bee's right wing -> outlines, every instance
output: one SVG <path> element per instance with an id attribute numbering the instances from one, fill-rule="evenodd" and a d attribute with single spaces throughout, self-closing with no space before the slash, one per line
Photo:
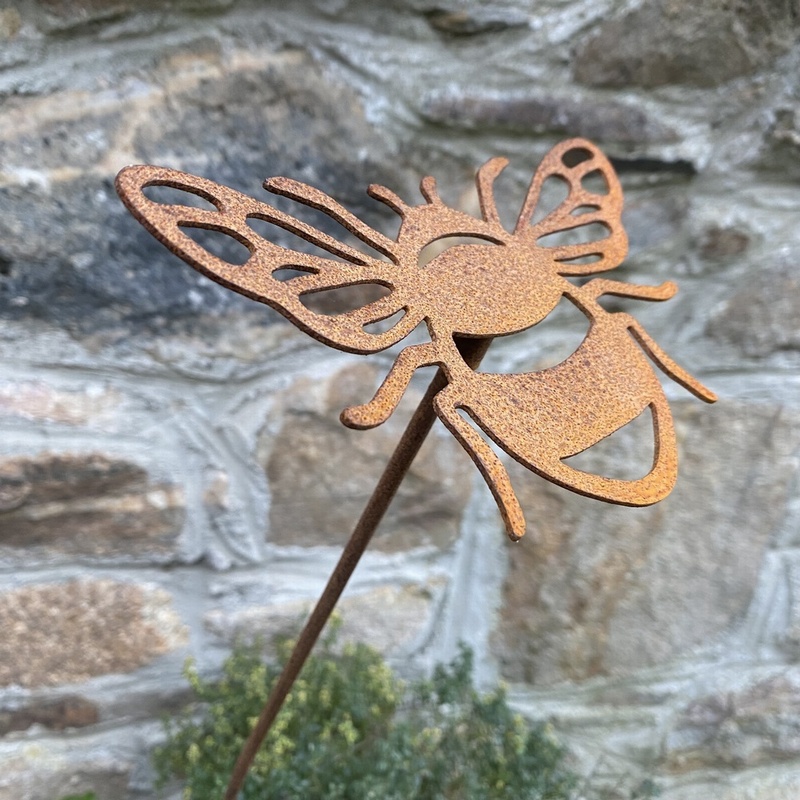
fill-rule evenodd
<path id="1" fill-rule="evenodd" d="M 117 192 L 134 217 L 162 243 L 191 266 L 227 288 L 271 306 L 316 339 L 343 351 L 366 354 L 383 350 L 404 338 L 423 318 L 410 310 L 402 289 L 402 271 L 398 264 L 376 259 L 267 204 L 206 179 L 172 169 L 142 165 L 125 167 L 116 177 Z M 373 230 L 321 191 L 286 178 L 274 178 L 264 183 L 266 189 L 322 211 L 371 247 L 393 259 L 393 241 Z M 316 312 L 302 303 L 302 296 L 362 284 L 376 284 L 390 289 L 388 295 L 355 309 L 332 315 Z M 193 227 L 226 234 L 247 247 L 251 255 L 243 265 L 234 265 L 212 253 L 184 231 Z M 282 247 L 260 236 L 247 221 L 259 219 L 301 237 L 336 258 L 309 254 Z M 215 207 L 210 209 L 158 202 L 147 197 L 142 190 L 151 186 L 168 186 L 204 199 Z M 367 328 L 402 311 L 406 312 L 387 332 L 370 332 Z M 283 281 L 275 275 L 281 270 L 296 270 L 304 274 Z"/>
<path id="2" fill-rule="evenodd" d="M 576 276 L 602 272 L 618 267 L 627 253 L 628 240 L 621 221 L 623 201 L 622 190 L 614 168 L 604 154 L 589 140 L 577 138 L 559 143 L 548 152 L 534 175 L 517 222 L 515 233 L 533 241 L 559 265 L 558 274 Z M 567 196 L 559 205 L 536 222 L 533 217 L 540 203 L 543 185 L 553 177 L 567 184 Z"/>

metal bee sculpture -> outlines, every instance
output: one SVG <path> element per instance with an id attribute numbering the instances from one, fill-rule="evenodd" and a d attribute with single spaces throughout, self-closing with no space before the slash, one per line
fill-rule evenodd
<path id="1" fill-rule="evenodd" d="M 374 428 L 390 417 L 417 367 L 439 365 L 448 382 L 433 400 L 436 414 L 472 457 L 491 489 L 513 541 L 524 535 L 525 522 L 504 466 L 479 432 L 458 411 L 463 408 L 481 431 L 522 464 L 543 477 L 577 493 L 620 505 L 643 506 L 658 502 L 672 490 L 677 472 L 675 436 L 669 406 L 647 356 L 676 382 L 707 403 L 717 397 L 668 357 L 632 315 L 606 312 L 596 301 L 603 294 L 657 301 L 671 299 L 677 287 L 669 281 L 653 288 L 597 278 L 577 287 L 566 277 L 591 275 L 617 268 L 627 252 L 627 238 L 621 223 L 622 191 L 612 166 L 595 145 L 583 139 L 569 139 L 550 150 L 535 173 L 513 232 L 506 231 L 499 220 L 492 185 L 508 161 L 494 157 L 477 172 L 481 219 L 444 205 L 430 176 L 421 181 L 422 205 L 409 206 L 386 187 L 371 185 L 367 193 L 392 208 L 403 220 L 395 241 L 370 228 L 321 191 L 288 178 L 272 178 L 263 183 L 267 190 L 324 212 L 390 261 L 375 259 L 266 204 L 199 177 L 165 168 L 132 165 L 119 173 L 116 187 L 131 212 L 148 230 L 188 264 L 224 286 L 273 307 L 314 338 L 343 351 L 372 354 L 398 343 L 423 321 L 431 340 L 404 348 L 371 402 L 345 409 L 340 418 L 348 428 Z M 478 373 L 466 363 L 455 343 L 458 338 L 491 338 L 523 331 L 544 319 L 565 296 L 591 320 L 587 337 L 569 359 L 547 370 L 517 375 Z M 632 421 L 648 407 L 652 410 L 655 454 L 651 472 L 636 480 L 614 479 L 578 470 L 563 463 Z M 388 287 L 388 295 L 354 310 L 332 316 L 315 312 L 301 301 L 305 295 L 366 283 Z M 232 265 L 209 252 L 183 231 L 189 227 L 226 233 L 246 246 L 251 255 L 243 266 Z M 338 259 L 292 251 L 261 238 L 248 223 L 260 219 L 300 236 Z M 163 184 L 211 201 L 216 210 L 161 204 L 145 197 L 142 188 Z M 553 176 L 567 183 L 568 197 L 540 221 L 531 223 L 544 182 Z M 586 243 L 543 246 L 543 237 L 596 224 L 601 225 L 606 237 Z M 462 237 L 482 239 L 486 244 L 455 244 L 421 268 L 420 252 L 434 241 Z M 370 332 L 368 327 L 402 313 L 388 332 Z M 585 187 L 587 176 L 603 178 L 605 192 L 597 193 Z M 289 268 L 306 274 L 283 281 L 276 273 Z"/>
<path id="2" fill-rule="evenodd" d="M 343 410 L 340 420 L 350 428 L 369 429 L 389 419 L 416 369 L 436 364 L 440 369 L 396 449 L 237 762 L 225 798 L 234 800 L 257 750 L 436 415 L 472 457 L 494 495 L 510 538 L 517 541 L 525 532 L 525 521 L 505 468 L 484 435 L 527 468 L 569 490 L 612 503 L 641 507 L 662 500 L 673 489 L 677 473 L 676 441 L 670 409 L 652 364 L 700 399 L 712 403 L 717 397 L 667 356 L 632 315 L 605 311 L 597 301 L 602 294 L 662 302 L 676 294 L 673 282 L 647 287 L 597 277 L 578 286 L 566 279 L 610 271 L 624 260 L 628 241 L 621 223 L 622 191 L 612 165 L 596 146 L 581 138 L 560 143 L 547 154 L 533 177 L 513 232 L 502 226 L 494 199 L 493 183 L 508 162 L 500 157 L 490 160 L 476 173 L 481 218 L 448 207 L 438 196 L 433 177 L 421 180 L 423 203 L 411 207 L 384 186 L 371 185 L 367 193 L 396 211 L 402 222 L 394 241 L 373 230 L 323 192 L 285 177 L 266 180 L 265 189 L 322 212 L 388 260 L 372 257 L 271 206 L 200 177 L 161 167 L 131 166 L 118 173 L 117 190 L 132 214 L 157 238 L 191 266 L 226 287 L 272 307 L 319 341 L 344 351 L 369 355 L 397 344 L 424 322 L 429 340 L 403 348 L 372 401 Z M 526 330 L 546 318 L 563 297 L 572 302 L 589 319 L 589 331 L 578 349 L 559 365 L 526 374 L 481 374 L 475 370 L 491 339 Z M 650 472 L 635 480 L 621 480 L 575 469 L 564 462 L 620 429 L 649 408 L 653 416 L 654 458 Z M 337 315 L 315 312 L 307 296 L 361 284 L 375 284 L 389 290 L 382 298 Z M 185 231 L 194 227 L 226 234 L 246 246 L 250 257 L 238 267 L 209 252 Z M 303 238 L 331 257 L 290 250 L 260 236 L 249 221 L 258 219 Z M 172 187 L 211 202 L 213 210 L 150 200 L 142 190 L 154 186 Z M 542 188 L 551 177 L 566 183 L 567 198 L 535 222 Z M 599 229 L 602 236 L 590 242 L 551 244 L 553 234 Z M 429 244 L 452 239 L 451 246 L 423 266 L 419 257 Z M 480 244 L 462 244 L 461 237 L 482 240 Z"/>

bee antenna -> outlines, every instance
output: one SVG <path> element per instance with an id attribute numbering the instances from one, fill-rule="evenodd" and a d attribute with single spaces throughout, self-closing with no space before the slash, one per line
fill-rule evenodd
<path id="1" fill-rule="evenodd" d="M 423 196 L 428 203 L 441 203 L 441 200 L 438 194 L 436 186 L 436 180 L 432 176 L 428 176 L 423 178 L 420 184 L 420 190 Z"/>
<path id="2" fill-rule="evenodd" d="M 488 223 L 500 226 L 501 224 L 495 201 L 493 187 L 494 181 L 508 164 L 508 159 L 501 157 L 491 159 L 481 166 L 476 176 L 476 182 L 481 210 L 484 220 Z"/>
<path id="3" fill-rule="evenodd" d="M 373 198 L 384 203 L 401 216 L 404 216 L 409 207 L 396 193 L 384 186 L 376 184 L 371 184 L 367 190 L 368 195 Z"/>

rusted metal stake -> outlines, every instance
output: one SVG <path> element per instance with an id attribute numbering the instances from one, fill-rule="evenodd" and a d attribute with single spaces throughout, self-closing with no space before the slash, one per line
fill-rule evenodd
<path id="1" fill-rule="evenodd" d="M 372 494 L 323 592 L 308 619 L 282 672 L 274 686 L 254 727 L 243 746 L 233 770 L 224 800 L 236 800 L 254 758 L 264 740 L 352 574 L 431 428 L 436 417 L 433 407 L 433 399 L 447 384 L 447 379 L 440 368 L 411 419 Z M 491 338 L 475 339 L 462 338 L 456 342 L 459 351 L 467 364 L 473 369 L 477 368 L 491 342 Z"/>

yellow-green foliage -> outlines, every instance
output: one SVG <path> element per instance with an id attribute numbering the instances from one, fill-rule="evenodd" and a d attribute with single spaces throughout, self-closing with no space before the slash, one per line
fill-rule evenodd
<path id="1" fill-rule="evenodd" d="M 471 654 L 464 648 L 450 665 L 437 668 L 430 679 L 404 687 L 374 650 L 362 644 L 348 644 L 338 651 L 329 638 L 309 660 L 256 759 L 243 790 L 242 800 L 561 800 L 572 797 L 578 777 L 564 766 L 564 752 L 545 726 L 532 727 L 508 707 L 503 690 L 480 696 L 471 686 Z M 168 741 L 155 753 L 156 766 L 162 782 L 175 775 L 185 780 L 185 800 L 217 800 L 222 796 L 235 759 L 281 667 L 265 666 L 255 648 L 239 647 L 226 662 L 220 682 L 206 682 L 190 664 L 186 671 L 202 710 L 168 723 Z M 289 643 L 281 651 L 281 664 L 289 654 Z"/>

